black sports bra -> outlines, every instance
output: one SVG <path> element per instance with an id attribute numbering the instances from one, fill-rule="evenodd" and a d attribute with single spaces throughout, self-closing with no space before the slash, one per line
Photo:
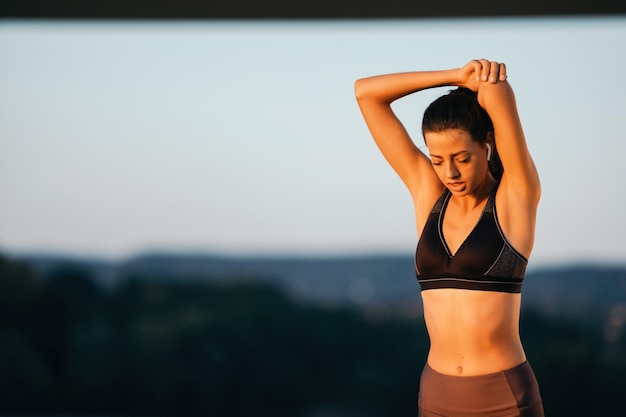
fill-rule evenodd
<path id="1" fill-rule="evenodd" d="M 442 228 L 444 214 L 451 195 L 447 188 L 436 202 L 426 222 L 417 246 L 415 258 L 416 275 L 422 291 L 431 289 L 450 288 L 516 293 L 520 293 L 528 260 L 510 245 L 503 234 L 498 221 L 495 206 L 496 186 L 490 195 L 479 221 L 453 256 L 444 240 Z"/>

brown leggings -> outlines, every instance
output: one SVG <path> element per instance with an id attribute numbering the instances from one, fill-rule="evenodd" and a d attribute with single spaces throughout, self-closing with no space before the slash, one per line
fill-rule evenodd
<path id="1" fill-rule="evenodd" d="M 442 374 L 435 371 L 427 364 L 424 369 L 421 378 L 418 405 L 418 417 L 544 417 L 542 401 L 536 379 L 532 369 L 527 361 L 511 369 L 486 375 L 461 377 Z"/>

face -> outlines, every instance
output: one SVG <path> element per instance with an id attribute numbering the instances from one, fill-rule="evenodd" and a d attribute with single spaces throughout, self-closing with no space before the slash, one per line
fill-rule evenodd
<path id="1" fill-rule="evenodd" d="M 440 132 L 425 132 L 424 135 L 429 151 L 433 167 L 442 183 L 454 194 L 460 196 L 474 193 L 482 185 L 489 179 L 489 174 L 486 145 L 477 142 L 472 139 L 468 131 L 461 129 L 450 129 Z"/>

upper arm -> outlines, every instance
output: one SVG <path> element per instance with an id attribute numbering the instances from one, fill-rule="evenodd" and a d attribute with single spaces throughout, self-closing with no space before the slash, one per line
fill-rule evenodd
<path id="1" fill-rule="evenodd" d="M 505 81 L 494 84 L 490 83 L 482 83 L 478 97 L 480 103 L 487 111 L 493 122 L 496 147 L 504 169 L 504 173 L 501 182 L 501 187 L 509 190 L 519 198 L 525 199 L 527 204 L 537 206 L 541 191 L 539 177 L 536 167 L 529 151 L 519 116 L 513 91 L 509 83 Z"/>
<path id="2" fill-rule="evenodd" d="M 424 198 L 429 199 L 430 194 L 438 196 L 441 191 L 438 187 L 441 185 L 429 159 L 417 147 L 401 122 L 394 113 L 391 107 L 391 103 L 386 102 L 377 98 L 359 94 L 358 80 L 355 87 L 358 104 L 370 132 L 381 152 L 387 161 L 399 176 L 412 194 L 414 200 L 419 201 Z"/>
<path id="3" fill-rule="evenodd" d="M 502 228 L 507 238 L 516 249 L 527 257 L 531 254 L 534 243 L 534 238 L 537 209 L 541 192 L 540 182 L 538 173 L 528 148 L 517 109 L 513 91 L 507 81 L 495 84 L 484 83 L 479 91 L 479 102 L 486 109 L 492 120 L 497 151 L 502 163 L 504 170 L 496 198 L 496 203 L 498 207 L 498 217 Z"/>

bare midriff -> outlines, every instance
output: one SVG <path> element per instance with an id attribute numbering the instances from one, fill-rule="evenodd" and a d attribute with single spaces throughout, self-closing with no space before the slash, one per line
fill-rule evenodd
<path id="1" fill-rule="evenodd" d="M 513 368 L 526 360 L 519 334 L 519 323 L 521 300 L 521 294 L 444 288 L 422 291 L 425 323 L 430 337 L 430 349 L 428 357 L 428 365 L 439 373 L 457 376 L 471 376 L 487 374 Z"/>

